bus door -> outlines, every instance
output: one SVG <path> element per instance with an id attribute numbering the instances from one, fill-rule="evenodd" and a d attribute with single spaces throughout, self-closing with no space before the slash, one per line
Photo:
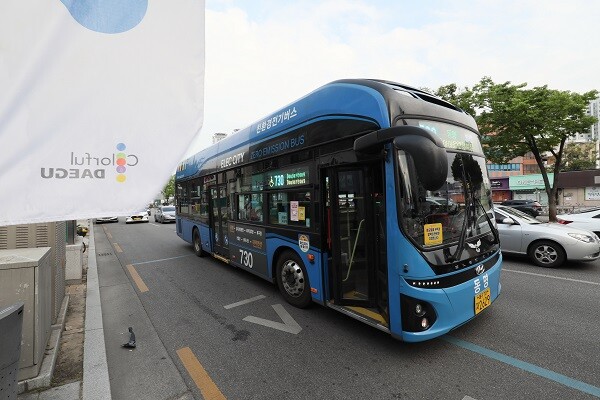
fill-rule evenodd
<path id="1" fill-rule="evenodd" d="M 388 324 L 388 288 L 385 231 L 385 216 L 384 189 L 382 168 L 380 163 L 353 167 L 334 168 L 329 170 L 325 179 L 328 226 L 328 238 L 332 256 L 330 264 L 331 290 L 334 305 L 353 306 L 352 310 L 376 320 L 384 325 Z"/>
<path id="2" fill-rule="evenodd" d="M 219 185 L 209 187 L 211 201 L 210 202 L 211 207 L 210 214 L 211 218 L 210 223 L 213 233 L 212 239 L 213 243 L 212 247 L 214 252 L 224 257 L 229 258 L 228 218 L 230 214 L 230 207 L 231 207 L 227 193 L 226 185 Z"/>

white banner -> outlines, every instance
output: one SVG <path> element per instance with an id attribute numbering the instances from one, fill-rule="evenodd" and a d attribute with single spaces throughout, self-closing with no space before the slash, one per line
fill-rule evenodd
<path id="1" fill-rule="evenodd" d="M 0 226 L 5 225 L 128 215 L 152 202 L 173 173 L 202 126 L 204 71 L 204 0 L 1 0 L 0 5 Z"/>

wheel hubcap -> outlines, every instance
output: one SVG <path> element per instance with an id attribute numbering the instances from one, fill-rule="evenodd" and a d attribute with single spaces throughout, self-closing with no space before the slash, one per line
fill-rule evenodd
<path id="1" fill-rule="evenodd" d="M 305 287 L 305 279 L 302 270 L 298 264 L 292 260 L 287 260 L 289 261 L 284 262 L 281 274 L 282 281 L 284 288 L 289 295 L 293 297 L 297 297 L 301 296 L 304 291 Z"/>
<path id="2" fill-rule="evenodd" d="M 554 262 L 558 259 L 558 254 L 554 248 L 546 245 L 542 246 L 538 246 L 535 251 L 535 256 L 538 261 L 545 264 L 549 264 Z"/>

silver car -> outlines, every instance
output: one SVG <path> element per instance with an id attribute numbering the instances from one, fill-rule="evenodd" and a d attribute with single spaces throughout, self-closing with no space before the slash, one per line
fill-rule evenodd
<path id="1" fill-rule="evenodd" d="M 523 254 L 528 255 L 532 262 L 539 266 L 553 268 L 561 266 L 566 260 L 587 261 L 592 261 L 600 258 L 600 239 L 592 232 L 554 223 L 543 223 L 532 217 L 511 207 L 495 205 L 494 210 L 500 238 L 501 250 L 506 253 Z"/>
<path id="2" fill-rule="evenodd" d="M 154 218 L 156 222 L 158 222 L 162 223 L 169 222 L 174 222 L 176 221 L 175 210 L 175 206 L 161 206 L 155 211 Z"/>

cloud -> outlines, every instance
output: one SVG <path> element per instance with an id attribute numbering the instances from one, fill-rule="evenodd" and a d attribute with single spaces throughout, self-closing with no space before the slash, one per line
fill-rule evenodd
<path id="1" fill-rule="evenodd" d="M 496 81 L 527 82 L 531 87 L 546 84 L 551 88 L 581 92 L 600 87 L 597 69 L 600 57 L 593 47 L 596 37 L 597 17 L 600 13 L 600 2 L 547 0 L 543 4 L 532 0 L 495 2 L 491 1 L 441 1 L 415 2 L 384 0 L 366 1 L 338 0 L 319 1 L 229 0 L 222 1 L 208 0 L 206 14 L 205 123 L 201 134 L 190 153 L 208 145 L 214 132 L 227 132 L 246 126 L 330 81 L 343 78 L 382 78 L 420 87 L 436 88 L 443 84 L 456 83 L 460 86 L 472 86 L 484 76 L 490 76 Z"/>

